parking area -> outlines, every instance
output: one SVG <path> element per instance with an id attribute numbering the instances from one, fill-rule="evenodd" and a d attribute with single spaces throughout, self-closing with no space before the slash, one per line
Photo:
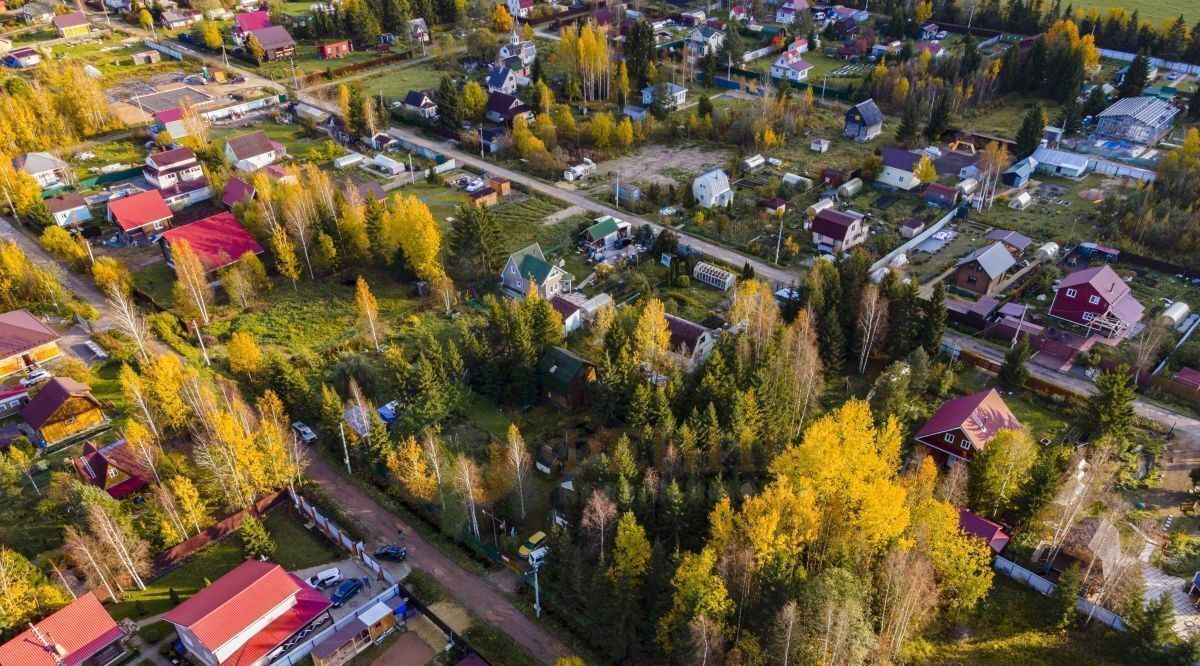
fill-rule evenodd
<path id="1" fill-rule="evenodd" d="M 357 609 L 365 604 L 379 593 L 383 591 L 387 584 L 377 579 L 375 575 L 355 560 L 347 558 L 342 560 L 294 571 L 296 575 L 306 581 L 318 573 L 329 569 L 338 568 L 342 581 L 358 579 L 364 582 L 364 586 L 341 606 L 329 609 L 335 620 L 351 614 Z M 326 597 L 331 597 L 339 585 L 335 584 L 321 589 Z"/>

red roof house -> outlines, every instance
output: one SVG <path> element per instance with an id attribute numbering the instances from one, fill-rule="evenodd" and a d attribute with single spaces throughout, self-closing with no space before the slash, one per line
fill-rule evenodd
<path id="1" fill-rule="evenodd" d="M 865 241 L 868 235 L 868 229 L 863 222 L 864 216 L 856 212 L 850 211 L 843 212 L 831 208 L 819 211 L 812 221 L 811 229 L 814 243 L 818 252 L 833 254 L 847 251 Z"/>
<path id="2" fill-rule="evenodd" d="M 1002 429 L 1016 430 L 1022 427 L 994 388 L 946 402 L 915 435 L 916 440 L 930 448 L 933 455 L 950 465 L 962 460 L 968 462 Z"/>
<path id="3" fill-rule="evenodd" d="M 342 40 L 320 45 L 319 50 L 319 55 L 321 59 L 328 59 L 344 57 L 352 52 L 353 48 L 349 40 Z"/>
<path id="4" fill-rule="evenodd" d="M 1200 372 L 1190 367 L 1184 367 L 1177 371 L 1174 377 L 1174 381 L 1188 388 L 1195 390 L 1200 390 Z"/>
<path id="5" fill-rule="evenodd" d="M 0 664 L 7 666 L 87 666 L 109 664 L 124 653 L 121 643 L 122 632 L 94 594 L 89 592 L 63 608 L 51 614 L 0 647 Z"/>
<path id="6" fill-rule="evenodd" d="M 102 488 L 114 499 L 122 499 L 146 486 L 149 480 L 150 471 L 139 455 L 127 446 L 125 439 L 101 448 L 89 440 L 84 445 L 81 455 L 71 461 L 81 479 L 84 483 Z"/>
<path id="7" fill-rule="evenodd" d="M 964 509 L 959 510 L 959 526 L 962 531 L 970 535 L 977 536 L 986 542 L 994 554 L 999 554 L 1009 542 L 1010 538 L 1000 525 Z"/>
<path id="8" fill-rule="evenodd" d="M 0 376 L 9 375 L 30 366 L 58 357 L 62 353 L 57 344 L 61 336 L 27 310 L 21 309 L 0 314 Z"/>
<path id="9" fill-rule="evenodd" d="M 174 266 L 170 250 L 171 244 L 185 239 L 211 273 L 236 261 L 246 253 L 260 254 L 264 251 L 262 247 L 241 225 L 231 212 L 223 212 L 171 230 L 163 234 L 160 241 L 164 255 L 169 265 Z"/>
<path id="10" fill-rule="evenodd" d="M 244 201 L 249 201 L 254 198 L 256 191 L 252 184 L 236 176 L 231 176 L 227 182 L 221 198 L 221 203 L 232 210 L 235 205 Z"/>
<path id="11" fill-rule="evenodd" d="M 272 25 L 268 10 L 259 10 L 258 11 L 237 13 L 234 19 L 234 24 L 232 32 L 235 42 L 240 45 L 248 33 L 255 30 L 263 29 Z"/>
<path id="12" fill-rule="evenodd" d="M 1050 316 L 1070 322 L 1111 338 L 1124 337 L 1141 318 L 1145 308 L 1132 294 L 1129 285 L 1107 264 L 1074 272 L 1059 282 L 1049 312 Z"/>
<path id="13" fill-rule="evenodd" d="M 170 222 L 173 214 L 158 190 L 151 190 L 108 201 L 108 220 L 117 224 L 123 236 L 130 241 L 143 239 L 157 231 L 170 228 Z"/>
<path id="14" fill-rule="evenodd" d="M 304 628 L 328 615 L 331 602 L 317 590 L 278 564 L 249 559 L 164 615 L 164 619 L 176 627 L 179 637 L 193 658 L 206 665 L 258 666 L 267 662 L 267 656 Z"/>

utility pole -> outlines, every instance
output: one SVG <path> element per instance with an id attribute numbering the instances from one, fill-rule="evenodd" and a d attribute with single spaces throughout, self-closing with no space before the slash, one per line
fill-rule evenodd
<path id="1" fill-rule="evenodd" d="M 480 158 L 484 160 L 484 148 L 483 127 L 482 122 L 479 127 L 480 147 Z"/>
<path id="2" fill-rule="evenodd" d="M 344 424 L 339 422 L 339 431 L 343 448 L 344 460 L 348 474 L 352 474 L 346 441 L 344 431 Z"/>
<path id="3" fill-rule="evenodd" d="M 620 175 L 619 170 L 616 174 L 615 204 L 616 208 L 620 209 Z"/>
<path id="4" fill-rule="evenodd" d="M 415 184 L 415 178 L 416 180 L 415 172 L 413 169 L 412 157 L 412 153 L 410 151 L 408 154 L 408 160 L 410 176 L 410 184 Z"/>
<path id="5" fill-rule="evenodd" d="M 538 571 L 541 565 L 540 562 L 535 564 L 531 561 L 531 565 L 533 569 L 534 577 L 535 601 L 535 616 L 540 619 L 541 606 L 540 605 L 540 586 L 538 580 Z"/>
<path id="6" fill-rule="evenodd" d="M 1010 345 L 1010 349 L 1014 347 L 1017 344 L 1018 338 L 1023 328 L 1023 323 L 1025 315 L 1029 308 L 1027 305 L 1023 307 L 1022 314 L 1019 321 L 1018 327 L 1014 333 L 1012 341 Z"/>
<path id="7" fill-rule="evenodd" d="M 778 267 L 779 263 L 780 249 L 782 240 L 783 218 L 781 214 L 779 217 L 780 222 L 779 225 L 779 230 L 777 236 L 777 240 L 775 256 L 775 263 Z"/>
<path id="8" fill-rule="evenodd" d="M 293 85 L 295 89 L 299 90 L 298 80 L 295 66 L 294 57 L 290 58 L 293 75 Z"/>

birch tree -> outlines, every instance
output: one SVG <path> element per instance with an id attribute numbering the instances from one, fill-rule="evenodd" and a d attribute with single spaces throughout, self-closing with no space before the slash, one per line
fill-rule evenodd
<path id="1" fill-rule="evenodd" d="M 286 229 L 282 225 L 272 224 L 269 228 L 269 236 L 268 241 L 274 257 L 276 270 L 279 274 L 292 282 L 294 291 L 298 291 L 297 283 L 300 276 L 300 272 L 294 244 Z"/>
<path id="2" fill-rule="evenodd" d="M 189 532 L 189 528 L 185 525 L 176 500 L 169 487 L 164 484 L 158 483 L 154 489 L 154 494 L 155 500 L 170 524 L 179 535 L 186 536 Z"/>
<path id="3" fill-rule="evenodd" d="M 15 446 L 9 446 L 7 453 L 8 457 L 11 461 L 26 477 L 38 496 L 43 495 L 33 476 L 32 471 L 33 460 L 31 456 L 22 449 Z"/>
<path id="4" fill-rule="evenodd" d="M 890 663 L 898 658 L 910 635 L 919 630 L 937 605 L 938 591 L 932 566 L 928 559 L 915 548 L 894 548 L 884 560 L 878 575 L 879 580 L 876 589 L 880 627 L 878 652 L 884 659 L 884 663 Z"/>
<path id="5" fill-rule="evenodd" d="M 379 306 L 366 281 L 363 277 L 359 275 L 356 284 L 355 300 L 360 318 L 366 326 L 377 352 L 383 351 L 380 340 Z"/>
<path id="6" fill-rule="evenodd" d="M 882 337 L 885 328 L 888 309 L 888 303 L 878 286 L 873 283 L 869 283 L 864 287 L 860 302 L 857 323 L 860 339 L 859 374 L 864 374 L 872 350 L 879 337 Z"/>
<path id="7" fill-rule="evenodd" d="M 1036 459 L 1036 448 L 1030 436 L 1024 431 L 1002 429 L 990 440 L 985 448 L 972 461 L 968 486 L 973 505 L 990 507 L 989 515 L 994 517 L 1010 506 L 1014 498 L 1029 480 L 1029 472 Z"/>
<path id="8" fill-rule="evenodd" d="M 797 605 L 795 601 L 788 601 L 780 609 L 775 618 L 772 630 L 772 637 L 776 653 L 781 659 L 782 666 L 790 666 L 794 657 L 798 657 L 796 635 L 798 618 Z"/>
<path id="9" fill-rule="evenodd" d="M 315 203 L 307 192 L 294 188 L 287 191 L 288 195 L 284 202 L 284 218 L 293 241 L 300 249 L 310 276 L 310 280 L 316 280 L 308 248 L 313 234 L 313 226 L 318 214 Z"/>
<path id="10" fill-rule="evenodd" d="M 170 252 L 176 275 L 174 290 L 178 302 L 182 304 L 186 314 L 195 314 L 203 324 L 208 324 L 210 320 L 209 312 L 213 298 L 213 292 L 207 276 L 207 269 L 186 239 L 179 239 L 171 244 Z"/>
<path id="11" fill-rule="evenodd" d="M 149 428 L 156 441 L 161 437 L 152 409 L 152 401 L 143 384 L 142 377 L 128 365 L 122 365 L 118 377 L 124 398 L 128 404 L 134 407 Z"/>
<path id="12" fill-rule="evenodd" d="M 137 309 L 131 297 L 117 284 L 110 284 L 107 293 L 107 301 L 115 316 L 118 328 L 128 336 L 134 342 L 143 361 L 148 360 L 147 345 L 149 341 L 149 335 L 145 320 Z"/>
<path id="13" fill-rule="evenodd" d="M 424 454 L 436 481 L 438 501 L 444 514 L 446 509 L 444 493 L 448 463 L 447 455 L 442 440 L 432 432 L 426 432 L 421 441 Z"/>
<path id="14" fill-rule="evenodd" d="M 202 531 L 202 524 L 208 521 L 206 501 L 189 478 L 178 474 L 170 480 L 170 486 L 178 505 L 180 518 L 194 528 L 196 535 Z"/>
<path id="15" fill-rule="evenodd" d="M 127 516 L 122 515 L 120 505 L 97 496 L 87 498 L 85 512 L 89 530 L 96 539 L 112 556 L 137 589 L 145 591 L 146 587 L 142 576 L 148 569 L 148 545 L 134 532 Z M 104 492 L 96 488 L 99 493 Z"/>
<path id="16" fill-rule="evenodd" d="M 598 549 L 600 565 L 604 565 L 606 535 L 616 517 L 617 507 L 602 490 L 594 489 L 583 510 L 581 520 L 581 525 L 592 537 Z"/>
<path id="17" fill-rule="evenodd" d="M 455 473 L 455 483 L 467 514 L 468 524 L 471 533 L 476 539 L 480 539 L 480 532 L 477 513 L 477 502 L 479 498 L 479 473 L 474 462 L 467 455 L 460 455 L 454 465 Z"/>
<path id="18" fill-rule="evenodd" d="M 157 484 L 162 482 L 158 470 L 158 455 L 160 450 L 150 432 L 146 427 L 136 420 L 131 420 L 125 429 L 123 436 L 127 446 L 136 454 L 140 462 L 153 472 Z"/>
<path id="19" fill-rule="evenodd" d="M 83 572 L 91 588 L 103 587 L 110 599 L 117 600 L 119 585 L 113 578 L 111 571 L 104 562 L 96 542 L 92 537 L 74 526 L 67 526 L 64 531 L 64 550 L 72 564 L 79 570 Z"/>
<path id="20" fill-rule="evenodd" d="M 517 495 L 519 502 L 520 520 L 524 522 L 526 515 L 526 498 L 531 470 L 531 460 L 525 443 L 515 423 L 508 428 L 504 458 L 505 468 Z"/>

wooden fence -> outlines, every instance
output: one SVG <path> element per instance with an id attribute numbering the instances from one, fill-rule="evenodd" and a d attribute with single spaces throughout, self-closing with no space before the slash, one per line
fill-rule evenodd
<path id="1" fill-rule="evenodd" d="M 153 577 L 162 574 L 178 565 L 182 560 L 211 543 L 228 535 L 239 527 L 244 519 L 246 511 L 241 511 L 215 524 L 169 549 L 163 551 L 154 556 L 152 562 Z M 279 505 L 286 496 L 281 492 L 277 492 L 258 501 L 253 508 L 254 515 L 260 515 Z"/>

